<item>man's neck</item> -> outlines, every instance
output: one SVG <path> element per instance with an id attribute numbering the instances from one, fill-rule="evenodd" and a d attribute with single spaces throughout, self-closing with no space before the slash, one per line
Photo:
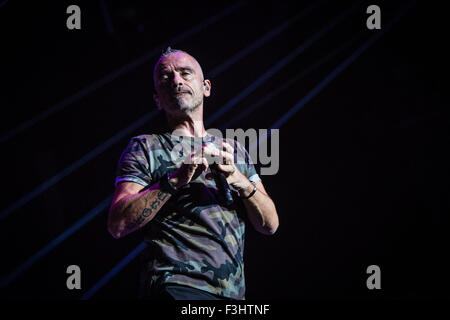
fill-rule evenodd
<path id="1" fill-rule="evenodd" d="M 182 118 L 178 118 L 167 116 L 168 124 L 170 130 L 175 134 L 181 136 L 200 137 L 204 137 L 207 133 L 204 127 L 203 119 L 202 114 L 196 113 L 188 115 Z"/>

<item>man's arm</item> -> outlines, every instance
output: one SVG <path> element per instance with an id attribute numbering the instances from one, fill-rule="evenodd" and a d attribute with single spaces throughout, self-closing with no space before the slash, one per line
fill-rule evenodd
<path id="1" fill-rule="evenodd" d="M 120 238 L 142 227 L 151 220 L 171 196 L 170 194 L 164 192 L 159 189 L 159 182 L 149 188 L 144 190 L 142 185 L 132 182 L 122 182 L 117 185 L 109 212 L 107 225 L 109 233 L 116 239 Z"/>
<path id="2" fill-rule="evenodd" d="M 161 191 L 158 181 L 148 189 L 144 189 L 142 185 L 132 182 L 122 182 L 117 185 L 109 212 L 107 226 L 110 233 L 115 239 L 120 238 L 142 227 L 150 221 L 167 201 L 171 196 L 171 194 Z M 191 155 L 191 160 L 187 163 L 183 163 L 168 179 L 176 189 L 177 189 L 187 184 L 207 169 L 208 165 L 207 160 L 200 156 Z"/>
<path id="3" fill-rule="evenodd" d="M 206 147 L 205 152 L 208 156 L 212 156 L 222 158 L 224 162 L 223 164 L 219 163 L 218 165 L 219 169 L 223 171 L 229 184 L 238 191 L 241 197 L 248 197 L 252 192 L 256 185 L 257 190 L 249 199 L 243 199 L 249 220 L 257 231 L 267 235 L 271 235 L 275 233 L 279 225 L 279 221 L 275 205 L 274 203 L 267 193 L 261 181 L 252 184 L 244 174 L 240 172 L 234 163 L 234 149 L 229 143 L 225 142 L 222 145 L 227 151 L 222 151 L 215 148 Z"/>
<path id="4" fill-rule="evenodd" d="M 248 183 L 247 187 L 243 187 L 239 191 L 240 197 L 245 197 L 249 196 L 256 186 L 257 190 L 249 199 L 242 199 L 246 208 L 248 217 L 255 229 L 261 233 L 268 235 L 273 235 L 279 227 L 279 221 L 275 205 L 272 200 L 266 192 L 261 180 L 253 184 L 242 174 L 242 184 Z"/>

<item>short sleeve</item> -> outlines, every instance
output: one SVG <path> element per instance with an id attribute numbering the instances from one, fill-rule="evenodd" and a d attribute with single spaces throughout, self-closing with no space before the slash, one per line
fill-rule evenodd
<path id="1" fill-rule="evenodd" d="M 252 159 L 247 151 L 244 146 L 237 141 L 233 141 L 234 143 L 235 153 L 234 157 L 236 167 L 253 183 L 260 181 L 262 180 L 257 173 Z M 227 142 L 231 144 L 230 141 Z"/>
<path id="2" fill-rule="evenodd" d="M 126 147 L 121 156 L 118 163 L 116 175 L 115 185 L 122 182 L 134 182 L 146 186 L 150 185 L 152 181 L 150 170 L 149 155 L 145 140 L 138 137 L 133 137 Z"/>

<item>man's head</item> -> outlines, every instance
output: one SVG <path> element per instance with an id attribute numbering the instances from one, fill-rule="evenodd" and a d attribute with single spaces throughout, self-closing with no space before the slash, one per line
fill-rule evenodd
<path id="1" fill-rule="evenodd" d="M 175 50 L 168 47 L 158 60 L 155 66 L 153 75 L 155 88 L 154 100 L 158 108 L 164 110 L 169 114 L 174 116 L 192 112 L 203 106 L 203 98 L 210 96 L 211 84 L 209 80 L 204 80 L 203 72 L 200 65 L 195 58 L 183 51 L 179 50 Z"/>

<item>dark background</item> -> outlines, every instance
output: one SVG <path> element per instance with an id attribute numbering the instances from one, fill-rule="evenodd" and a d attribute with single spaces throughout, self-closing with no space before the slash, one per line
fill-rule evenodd
<path id="1" fill-rule="evenodd" d="M 212 95 L 205 103 L 205 120 L 304 42 L 353 5 L 354 11 L 265 81 L 209 127 L 217 127 L 237 117 L 271 91 L 277 93 L 229 127 L 238 128 L 268 128 L 375 34 L 386 28 L 386 32 L 280 128 L 280 169 L 277 175 L 262 177 L 266 189 L 276 203 L 280 221 L 278 232 L 271 237 L 260 235 L 248 225 L 245 251 L 247 299 L 325 299 L 404 299 L 449 297 L 448 256 L 449 231 L 448 148 L 448 52 L 444 47 L 448 34 L 444 9 L 435 4 L 416 3 L 391 29 L 387 28 L 390 21 L 411 2 L 406 1 L 388 2 L 246 2 L 205 1 L 182 5 L 167 1 L 151 5 L 149 1 L 93 1 L 23 2 L 1 0 L 0 4 L 1 66 L 0 74 L 1 140 L 2 213 L 18 201 L 154 109 L 152 74 L 153 66 L 162 50 L 168 45 L 189 52 L 199 60 L 206 74 L 243 50 L 248 52 L 212 79 Z M 98 207 L 98 214 L 51 250 L 43 254 L 1 289 L 3 298 L 79 299 L 142 242 L 142 234 L 137 232 L 119 240 L 113 239 L 106 230 L 108 200 L 114 189 L 115 169 L 121 153 L 132 136 L 159 130 L 165 122 L 164 115 L 159 114 L 113 142 L 96 155 L 0 219 L 1 275 L 4 280 L 93 209 Z M 135 258 L 100 288 L 90 299 L 121 298 L 133 299 L 137 296 L 139 258 Z M 268 41 L 249 50 L 254 42 L 310 6 L 311 10 Z M 66 268 L 73 264 L 81 267 L 82 289 L 69 291 L 66 286 Z M 382 15 L 382 30 L 368 30 L 366 7 L 371 4 L 380 5 Z M 81 7 L 81 30 L 68 30 L 66 9 L 72 3 Z M 368 290 L 366 268 L 374 264 L 381 268 L 381 290 Z M 203 22 L 225 10 L 230 10 L 205 26 Z M 321 63 L 316 63 L 344 44 L 344 48 Z M 31 119 L 39 119 L 19 131 L 13 131 Z"/>

